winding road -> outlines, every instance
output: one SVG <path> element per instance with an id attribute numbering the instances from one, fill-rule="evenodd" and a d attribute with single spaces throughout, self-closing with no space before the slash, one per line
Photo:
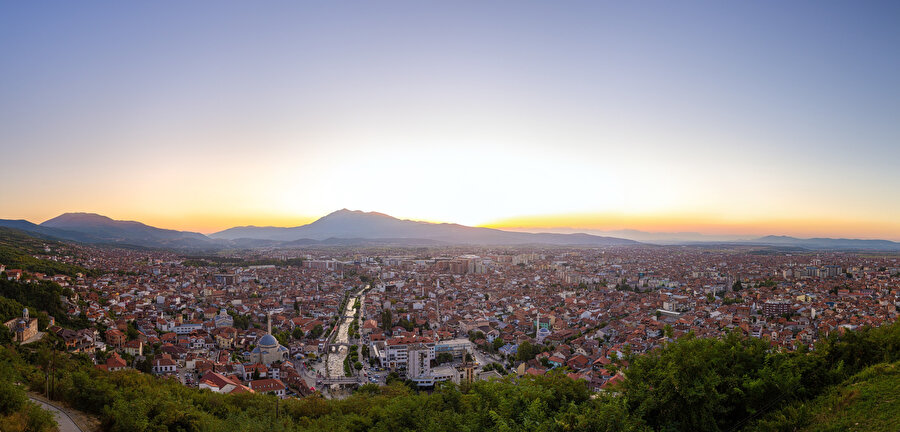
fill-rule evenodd
<path id="1" fill-rule="evenodd" d="M 52 412 L 59 426 L 59 432 L 85 432 L 80 428 L 79 428 L 71 418 L 63 411 L 59 408 L 43 401 L 33 398 L 29 396 L 29 399 L 37 404 L 45 410 Z"/>

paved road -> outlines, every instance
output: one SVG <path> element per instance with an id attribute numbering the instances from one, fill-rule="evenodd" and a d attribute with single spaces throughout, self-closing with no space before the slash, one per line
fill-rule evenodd
<path id="1" fill-rule="evenodd" d="M 69 416 L 56 407 L 34 398 L 29 397 L 30 400 L 36 403 L 46 410 L 52 412 L 59 426 L 59 432 L 83 432 L 74 422 Z"/>
<path id="2" fill-rule="evenodd" d="M 474 355 L 475 359 L 482 367 L 494 362 L 498 363 L 505 366 L 505 361 L 501 357 L 497 356 L 496 357 L 490 354 L 483 352 L 476 348 L 474 351 Z"/>

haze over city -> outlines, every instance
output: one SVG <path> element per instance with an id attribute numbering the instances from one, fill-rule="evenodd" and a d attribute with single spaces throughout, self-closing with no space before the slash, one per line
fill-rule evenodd
<path id="1" fill-rule="evenodd" d="M 39 223 L 67 211 L 85 211 L 166 228 L 210 233 L 241 225 L 298 226 L 341 208 L 376 211 L 402 218 L 531 231 L 599 232 L 627 229 L 726 236 L 786 235 L 900 240 L 900 179 L 895 166 L 900 157 L 900 57 L 887 54 L 900 45 L 897 3 L 794 2 L 790 3 L 573 3 L 565 7 L 537 2 L 423 4 L 403 1 L 387 3 L 185 4 L 9 3 L 0 12 L 0 136 L 6 161 L 0 175 L 0 217 Z"/>

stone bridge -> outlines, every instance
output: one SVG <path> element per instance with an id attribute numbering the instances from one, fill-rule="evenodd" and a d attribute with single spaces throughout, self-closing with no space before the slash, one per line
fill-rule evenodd
<path id="1" fill-rule="evenodd" d="M 336 384 L 341 385 L 355 385 L 361 383 L 357 377 L 332 377 L 330 378 L 325 378 L 321 380 L 321 383 L 327 385 L 332 385 Z"/>
<path id="2" fill-rule="evenodd" d="M 328 343 L 325 347 L 326 352 L 332 353 L 337 352 L 337 348 L 340 347 L 349 347 L 355 344 L 347 343 Z"/>

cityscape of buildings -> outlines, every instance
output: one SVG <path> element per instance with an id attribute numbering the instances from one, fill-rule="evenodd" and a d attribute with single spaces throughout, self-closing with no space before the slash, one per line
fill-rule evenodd
<path id="1" fill-rule="evenodd" d="M 897 255 L 838 252 L 783 251 L 753 246 L 631 246 L 596 248 L 534 247 L 353 248 L 261 249 L 207 257 L 184 256 L 176 253 L 78 245 L 62 254 L 47 248 L 38 258 L 63 261 L 102 271 L 98 276 L 46 276 L 0 265 L 4 278 L 26 280 L 52 279 L 73 292 L 65 300 L 70 318 L 85 318 L 92 326 L 77 331 L 51 323 L 47 330 L 57 334 L 71 353 L 84 353 L 105 371 L 132 369 L 177 380 L 187 386 L 224 393 L 255 392 L 294 398 L 318 392 L 336 398 L 363 384 L 381 385 L 396 378 L 425 389 L 445 381 L 461 384 L 513 374 L 544 374 L 553 369 L 564 369 L 571 378 L 585 381 L 597 392 L 620 379 L 629 359 L 691 333 L 697 337 L 719 337 L 730 331 L 766 340 L 777 350 L 806 349 L 831 333 L 894 322 L 900 302 L 900 259 Z M 21 317 L 5 323 L 22 343 L 39 336 L 27 309 Z"/>

